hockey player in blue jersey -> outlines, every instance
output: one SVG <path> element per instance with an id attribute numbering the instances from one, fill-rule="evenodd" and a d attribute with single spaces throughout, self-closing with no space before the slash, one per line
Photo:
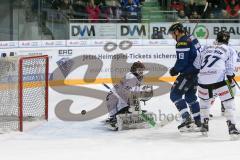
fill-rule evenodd
<path id="1" fill-rule="evenodd" d="M 175 65 L 170 70 L 170 76 L 178 76 L 171 89 L 170 96 L 171 101 L 173 102 L 180 113 L 182 119 L 182 123 L 177 127 L 181 131 L 188 131 L 194 128 L 200 129 L 201 125 L 200 114 L 200 109 L 196 94 L 197 88 L 197 75 L 199 71 L 192 65 L 200 49 L 200 45 L 197 39 L 193 36 L 188 34 L 181 23 L 177 22 L 177 23 L 172 24 L 168 31 L 172 38 L 176 40 L 176 49 L 177 59 Z M 189 113 L 188 107 L 189 105 L 190 110 L 192 114 Z"/>

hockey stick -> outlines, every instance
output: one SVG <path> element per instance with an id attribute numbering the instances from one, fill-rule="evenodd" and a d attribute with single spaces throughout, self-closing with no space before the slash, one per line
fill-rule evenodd
<path id="1" fill-rule="evenodd" d="M 152 117 L 150 117 L 143 112 L 142 111 L 140 115 L 143 120 L 148 123 L 150 127 L 155 127 L 156 125 L 156 123 Z M 103 83 L 103 86 L 110 90 L 116 97 L 124 101 L 117 93 L 116 91 L 110 88 L 107 84 Z"/>
<path id="2" fill-rule="evenodd" d="M 233 78 L 233 80 L 237 86 L 240 91 L 240 87 L 236 80 Z"/>
<path id="3" fill-rule="evenodd" d="M 203 13 L 202 12 L 201 19 L 203 17 L 207 9 L 208 5 L 208 1 L 207 1 L 204 8 Z M 193 35 L 198 25 L 199 21 L 198 20 L 192 32 L 192 36 Z"/>

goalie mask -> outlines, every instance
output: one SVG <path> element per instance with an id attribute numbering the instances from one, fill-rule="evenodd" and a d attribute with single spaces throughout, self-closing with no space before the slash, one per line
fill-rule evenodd
<path id="1" fill-rule="evenodd" d="M 143 72 L 145 69 L 145 68 L 144 64 L 139 61 L 136 62 L 135 61 L 131 67 L 130 72 L 131 72 L 140 80 L 142 80 L 143 76 Z"/>
<path id="2" fill-rule="evenodd" d="M 228 44 L 229 42 L 230 37 L 230 33 L 227 31 L 221 31 L 219 32 L 218 32 L 216 40 L 218 43 Z"/>

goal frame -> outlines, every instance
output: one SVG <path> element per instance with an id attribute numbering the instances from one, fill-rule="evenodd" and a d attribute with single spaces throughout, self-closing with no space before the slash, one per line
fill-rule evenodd
<path id="1" fill-rule="evenodd" d="M 33 56 L 21 57 L 19 60 L 19 71 L 18 69 L 19 74 L 18 83 L 19 83 L 18 87 L 19 93 L 19 107 L 18 105 L 19 113 L 19 131 L 22 132 L 23 130 L 23 96 L 24 83 L 23 78 L 23 64 L 24 60 L 35 59 L 42 58 L 46 60 L 45 73 L 45 120 L 49 121 L 48 120 L 48 93 L 49 81 L 48 77 L 49 73 L 49 59 L 48 55 L 42 55 L 40 56 Z"/>

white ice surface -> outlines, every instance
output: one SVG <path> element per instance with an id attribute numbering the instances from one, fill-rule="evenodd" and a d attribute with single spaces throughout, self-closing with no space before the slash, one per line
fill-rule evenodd
<path id="1" fill-rule="evenodd" d="M 228 136 L 226 122 L 225 118 L 220 116 L 220 104 L 218 100 L 211 110 L 215 117 L 210 123 L 210 128 L 209 137 L 204 137 L 199 133 L 189 133 L 181 134 L 176 128 L 179 122 L 175 121 L 162 128 L 158 128 L 134 130 L 130 130 L 118 132 L 110 131 L 103 127 L 100 121 L 106 118 L 106 115 L 90 121 L 82 122 L 65 122 L 58 119 L 54 113 L 54 107 L 63 97 L 72 98 L 74 101 L 71 111 L 78 112 L 84 109 L 88 110 L 97 106 L 102 101 L 91 98 L 84 97 L 80 98 L 76 96 L 66 95 L 62 95 L 54 91 L 50 90 L 50 100 L 49 121 L 26 130 L 22 133 L 18 132 L 13 132 L 6 134 L 0 134 L 0 159 L 3 160 L 99 160 L 126 160 L 130 159 L 139 160 L 215 160 L 236 160 L 240 159 L 240 141 L 230 141 Z M 169 94 L 162 96 L 153 98 L 142 108 L 158 113 L 159 108 L 163 114 L 177 114 L 177 110 L 171 102 L 169 98 Z M 239 94 L 236 97 L 237 118 L 238 126 L 240 121 L 240 99 Z M 106 89 L 98 85 L 93 88 Z"/>

